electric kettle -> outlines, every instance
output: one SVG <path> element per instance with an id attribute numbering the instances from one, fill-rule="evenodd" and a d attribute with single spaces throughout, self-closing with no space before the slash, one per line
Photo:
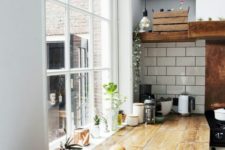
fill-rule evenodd
<path id="1" fill-rule="evenodd" d="M 191 96 L 187 95 L 180 95 L 178 101 L 178 113 L 180 113 L 182 115 L 188 115 L 193 111 L 191 110 L 195 110 L 195 98 Z"/>

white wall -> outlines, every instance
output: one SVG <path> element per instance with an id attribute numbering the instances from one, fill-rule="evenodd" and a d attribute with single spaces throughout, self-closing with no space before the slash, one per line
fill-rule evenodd
<path id="1" fill-rule="evenodd" d="M 133 22 L 132 20 L 133 24 L 133 29 L 138 25 L 143 15 L 144 3 L 144 1 L 142 0 L 132 0 L 132 16 Z"/>
<path id="2" fill-rule="evenodd" d="M 42 53 L 43 43 L 42 39 L 44 27 L 42 25 L 44 19 L 42 15 L 44 8 L 44 0 L 38 0 L 34 1 L 28 0 L 0 0 L 0 16 L 1 20 L 0 27 L 0 53 L 0 67 L 1 71 L 0 80 L 0 101 L 1 105 L 0 112 L 0 149 L 5 150 L 46 150 L 48 147 L 47 136 L 44 113 L 45 113 L 43 95 L 43 60 Z"/>
<path id="3" fill-rule="evenodd" d="M 128 99 L 123 106 L 123 110 L 124 109 L 126 113 L 131 113 L 133 100 L 133 87 L 132 68 L 132 1 L 130 0 L 118 0 L 118 17 L 119 43 L 119 91 L 121 94 L 128 97 Z"/>
<path id="4" fill-rule="evenodd" d="M 224 7 L 225 5 L 225 1 L 223 0 L 196 0 L 196 19 L 201 18 L 205 19 L 203 20 L 208 20 L 209 16 L 210 17 L 214 20 L 218 20 L 218 17 L 222 17 L 225 18 L 225 11 Z"/>

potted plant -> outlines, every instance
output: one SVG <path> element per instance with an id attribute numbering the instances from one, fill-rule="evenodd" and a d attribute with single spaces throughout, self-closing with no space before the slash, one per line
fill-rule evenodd
<path id="1" fill-rule="evenodd" d="M 60 144 L 59 150 L 82 150 L 82 149 L 81 145 L 75 144 L 72 143 L 73 139 L 72 137 L 67 138 L 67 132 L 65 128 L 64 127 L 64 131 L 66 135 L 66 141 L 63 145 L 62 141 Z"/>
<path id="2" fill-rule="evenodd" d="M 121 96 L 118 92 L 117 87 L 117 85 L 115 83 L 111 82 L 108 83 L 103 85 L 104 91 L 105 89 L 106 100 L 110 101 L 111 105 L 111 117 L 112 115 L 111 120 L 112 118 L 111 123 L 111 130 L 113 130 L 113 131 L 117 129 L 118 125 L 118 113 L 121 105 L 126 101 L 126 97 Z"/>
<path id="3" fill-rule="evenodd" d="M 97 138 L 100 136 L 100 125 L 99 127 L 100 123 L 100 117 L 97 115 L 95 115 L 94 118 L 94 123 L 93 132 L 93 136 Z"/>

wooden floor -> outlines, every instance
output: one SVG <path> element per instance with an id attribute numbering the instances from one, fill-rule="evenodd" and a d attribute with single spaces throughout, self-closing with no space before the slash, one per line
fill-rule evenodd
<path id="1" fill-rule="evenodd" d="M 117 132 L 104 142 L 96 147 L 95 150 L 108 150 L 112 145 L 119 144 L 123 146 L 128 150 L 209 150 L 209 127 L 207 122 L 204 116 L 196 115 L 189 117 L 183 117 L 176 115 L 172 115 L 166 118 L 164 124 L 148 125 L 143 124 L 136 127 L 126 127 L 122 129 Z"/>

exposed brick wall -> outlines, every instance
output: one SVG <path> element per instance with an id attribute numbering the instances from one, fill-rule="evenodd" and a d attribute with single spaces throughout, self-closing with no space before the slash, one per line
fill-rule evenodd
<path id="1" fill-rule="evenodd" d="M 142 75 L 141 82 L 147 84 L 152 84 L 152 92 L 158 97 L 178 97 L 180 94 L 185 92 L 196 97 L 196 108 L 195 113 L 204 113 L 205 95 L 205 40 L 200 40 L 195 42 L 187 42 L 155 43 L 142 43 L 142 60 L 141 64 L 142 70 Z"/>

